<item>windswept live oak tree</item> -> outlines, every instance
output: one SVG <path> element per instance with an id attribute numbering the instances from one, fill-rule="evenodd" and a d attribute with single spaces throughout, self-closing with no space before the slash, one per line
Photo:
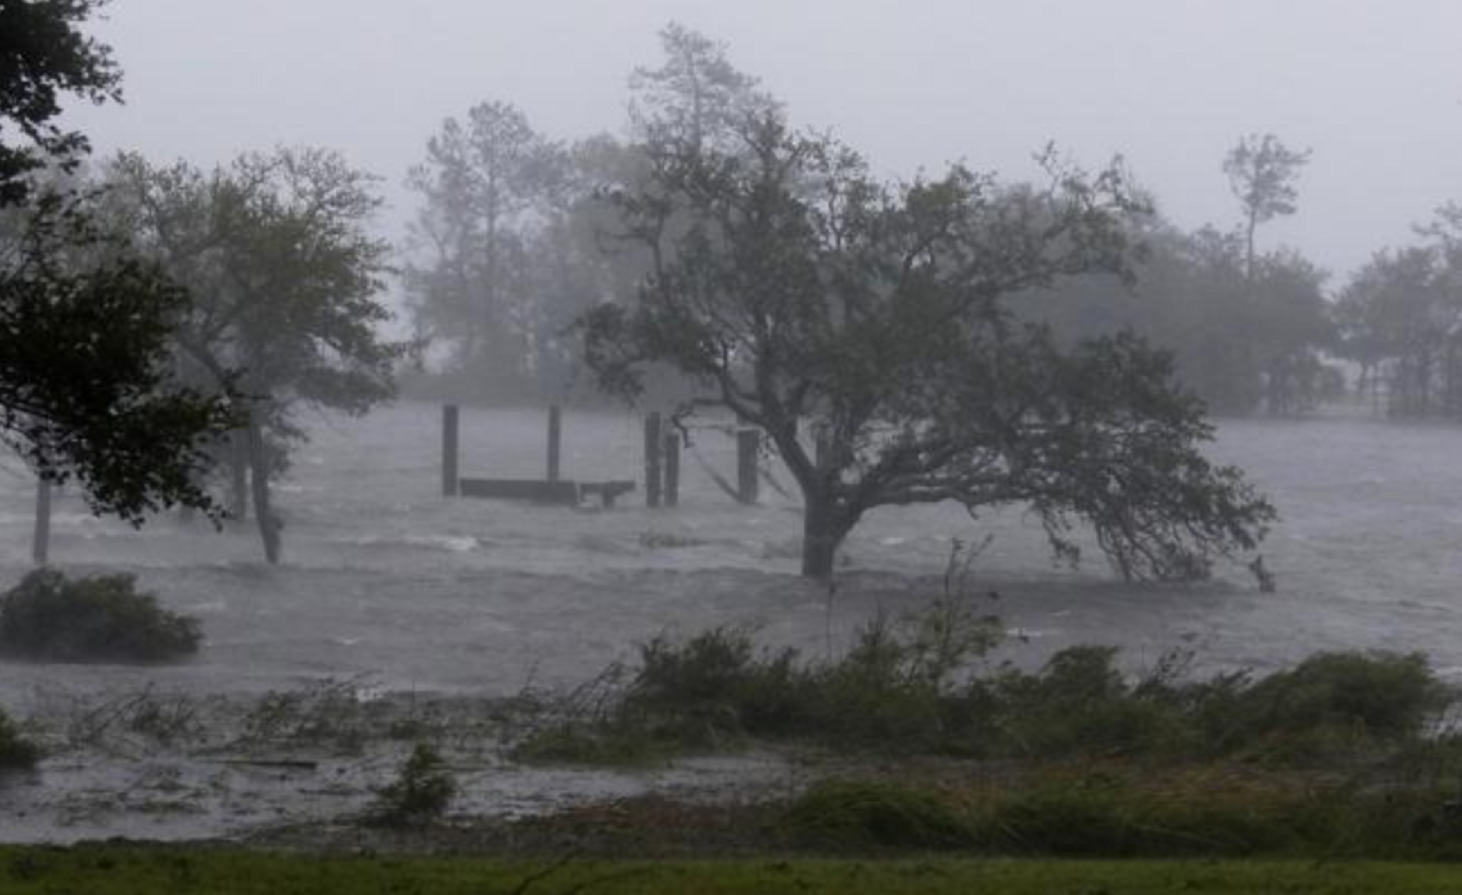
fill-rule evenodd
<path id="1" fill-rule="evenodd" d="M 723 406 L 765 431 L 805 498 L 802 573 L 820 578 L 832 573 L 837 548 L 863 515 L 874 507 L 955 501 L 972 511 L 1017 502 L 1035 510 L 1059 555 L 1077 558 L 1076 523 L 1089 522 L 1103 552 L 1129 578 L 1202 576 L 1214 558 L 1255 547 L 1275 513 L 1234 468 L 1213 466 L 1197 450 L 1211 434 L 1200 403 L 1172 385 L 1170 359 L 1130 335 L 1099 339 L 1064 352 L 1045 327 L 1019 322 L 1002 301 L 1072 274 L 1121 270 L 1127 250 L 1125 216 L 1139 210 L 1116 166 L 1090 178 L 1046 158 L 1050 181 L 1044 187 L 1003 187 L 958 165 L 940 177 L 892 187 L 872 179 L 860 157 L 830 140 L 793 134 L 772 107 L 727 122 L 712 139 L 703 128 L 658 127 L 643 148 L 653 169 L 637 186 L 604 190 L 621 212 L 626 233 L 645 244 L 654 267 L 633 304 L 601 304 L 582 319 L 587 362 L 605 388 L 633 396 L 648 364 L 670 364 L 705 388 L 702 403 Z"/>
<path id="2" fill-rule="evenodd" d="M 44 186 L 44 169 L 72 170 L 87 147 L 83 136 L 56 126 L 61 95 L 73 94 L 98 102 L 117 99 L 120 75 L 107 49 L 77 29 L 102 4 L 93 0 L 0 0 L 0 439 L 20 452 L 41 475 L 54 482 L 78 479 L 92 507 L 139 524 L 148 512 L 174 504 L 210 509 L 214 506 L 195 481 L 206 460 L 202 443 L 231 424 L 227 387 L 211 398 L 172 384 L 170 329 L 187 305 L 187 296 L 153 264 L 139 259 L 121 240 L 102 235 L 72 197 Z"/>

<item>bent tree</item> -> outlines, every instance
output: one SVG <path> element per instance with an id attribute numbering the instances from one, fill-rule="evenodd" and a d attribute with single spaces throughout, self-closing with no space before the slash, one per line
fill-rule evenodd
<path id="1" fill-rule="evenodd" d="M 1198 449 L 1211 435 L 1201 403 L 1172 384 L 1170 359 L 1133 336 L 1114 336 L 1063 349 L 1044 326 L 1018 322 L 1008 304 L 1067 275 L 1123 269 L 1131 214 L 1140 211 L 1116 166 L 1091 177 L 1047 159 L 1048 182 L 1041 186 L 1004 186 L 957 165 L 941 176 L 893 186 L 873 179 L 857 154 L 825 138 L 797 135 L 772 108 L 743 118 L 713 142 L 662 128 L 642 146 L 650 167 L 642 180 L 602 191 L 618 209 L 625 233 L 645 245 L 653 267 L 633 303 L 599 305 L 581 319 L 586 361 L 603 387 L 633 396 L 650 364 L 668 364 L 701 385 L 699 403 L 724 406 L 763 430 L 799 485 L 804 501 L 802 572 L 819 578 L 831 574 L 838 545 L 869 510 L 882 505 L 957 501 L 972 513 L 1003 504 L 1026 504 L 1039 516 L 1058 556 L 1078 557 L 1077 524 L 1089 523 L 1102 550 L 1127 577 L 1191 577 L 1204 574 L 1215 558 L 1256 547 L 1275 511 L 1234 468 L 1212 465 Z"/>

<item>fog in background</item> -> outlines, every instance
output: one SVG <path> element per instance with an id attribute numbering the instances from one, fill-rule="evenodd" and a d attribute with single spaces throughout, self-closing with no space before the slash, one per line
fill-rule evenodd
<path id="1" fill-rule="evenodd" d="M 67 121 L 90 135 L 99 154 L 135 149 L 160 162 L 181 157 L 205 167 L 251 149 L 303 144 L 340 148 L 353 163 L 384 177 L 384 232 L 395 238 L 417 203 L 402 181 L 444 119 L 490 98 L 516 103 L 540 132 L 565 141 L 623 127 L 630 70 L 661 63 L 657 31 L 672 19 L 727 44 L 731 61 L 787 103 L 792 123 L 831 131 L 869 156 L 878 172 L 899 177 L 957 160 L 1016 179 L 1034 174 L 1030 155 L 1050 140 L 1093 169 L 1118 152 L 1178 226 L 1232 225 L 1239 217 L 1220 166 L 1223 156 L 1243 134 L 1273 132 L 1290 146 L 1315 151 L 1300 180 L 1299 214 L 1265 226 L 1263 244 L 1290 243 L 1333 274 L 1332 286 L 1381 247 L 1409 243 L 1412 227 L 1445 200 L 1462 198 L 1462 4 L 1452 0 L 909 0 L 741 0 L 556 0 L 522 4 L 487 0 L 251 0 L 114 0 L 93 32 L 112 46 L 125 75 L 125 106 L 72 108 Z"/>

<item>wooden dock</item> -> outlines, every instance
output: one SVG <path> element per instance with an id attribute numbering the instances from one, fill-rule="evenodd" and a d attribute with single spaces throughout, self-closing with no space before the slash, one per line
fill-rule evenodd
<path id="1" fill-rule="evenodd" d="M 612 508 L 617 497 L 635 490 L 635 482 L 627 480 L 592 482 L 579 482 L 571 480 L 503 479 L 464 478 L 458 480 L 457 493 L 462 497 L 515 500 L 554 505 L 578 506 L 587 498 L 597 495 L 603 507 Z"/>

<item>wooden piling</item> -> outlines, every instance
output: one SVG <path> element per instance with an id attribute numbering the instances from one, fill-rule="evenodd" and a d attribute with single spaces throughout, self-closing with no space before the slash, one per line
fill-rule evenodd
<path id="1" fill-rule="evenodd" d="M 442 496 L 451 497 L 457 496 L 459 485 L 459 409 L 457 405 L 443 405 L 442 412 Z"/>
<path id="2" fill-rule="evenodd" d="M 556 483 L 560 478 L 561 440 L 561 408 L 556 403 L 549 407 L 548 428 L 547 463 L 547 481 Z"/>
<path id="3" fill-rule="evenodd" d="M 43 478 L 38 480 L 34 531 L 33 535 L 32 554 L 33 561 L 36 566 L 48 565 L 52 506 L 52 484 Z"/>
<path id="4" fill-rule="evenodd" d="M 664 506 L 669 507 L 674 507 L 678 505 L 678 497 L 680 473 L 681 438 L 679 432 L 669 430 L 664 436 L 663 466 L 664 488 Z"/>
<path id="5" fill-rule="evenodd" d="M 758 466 L 760 446 L 760 431 L 753 428 L 744 428 L 737 431 L 738 502 L 745 504 L 753 504 L 757 502 L 759 489 Z"/>
<path id="6" fill-rule="evenodd" d="M 660 506 L 662 478 L 661 457 L 663 444 L 661 414 L 657 412 L 650 412 L 645 419 L 645 477 L 647 506 L 654 508 Z"/>

